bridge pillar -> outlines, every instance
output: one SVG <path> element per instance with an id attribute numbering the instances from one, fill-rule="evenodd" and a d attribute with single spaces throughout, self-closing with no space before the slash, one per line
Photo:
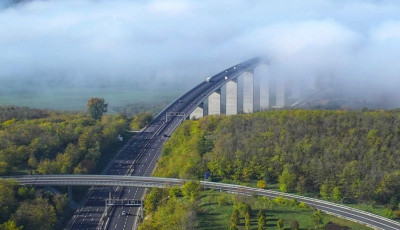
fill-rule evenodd
<path id="1" fill-rule="evenodd" d="M 200 103 L 198 107 L 190 114 L 190 119 L 195 119 L 202 118 L 204 115 L 203 103 Z"/>
<path id="2" fill-rule="evenodd" d="M 238 85 L 237 80 L 231 80 L 233 81 L 228 81 L 226 84 L 226 115 L 234 115 L 238 113 Z"/>
<path id="3" fill-rule="evenodd" d="M 280 78 L 281 79 L 277 79 L 276 86 L 276 106 L 277 108 L 281 108 L 285 106 L 286 104 L 286 99 L 285 84 L 284 79 Z"/>
<path id="4" fill-rule="evenodd" d="M 254 73 L 252 69 L 251 71 L 247 71 L 242 74 L 243 80 L 243 112 L 246 113 L 252 113 L 254 110 Z"/>
<path id="5" fill-rule="evenodd" d="M 220 115 L 221 113 L 221 94 L 220 90 L 218 90 L 214 92 L 208 97 L 208 115 Z"/>
<path id="6" fill-rule="evenodd" d="M 262 64 L 254 70 L 256 76 L 260 77 L 259 78 L 259 86 L 260 84 L 259 90 L 259 94 L 260 102 L 259 100 L 260 106 L 259 110 L 266 110 L 270 108 L 271 107 L 270 98 L 271 100 L 270 96 L 271 90 L 270 92 L 271 86 L 270 77 L 268 74 L 268 67 L 266 64 Z"/>

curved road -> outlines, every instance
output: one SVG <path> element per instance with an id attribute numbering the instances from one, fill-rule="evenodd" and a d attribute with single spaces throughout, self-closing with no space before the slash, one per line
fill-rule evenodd
<path id="1" fill-rule="evenodd" d="M 205 188 L 210 188 L 227 192 L 248 195 L 252 195 L 254 194 L 271 198 L 282 196 L 289 199 L 295 199 L 299 202 L 303 202 L 310 206 L 330 214 L 367 225 L 376 229 L 395 230 L 400 230 L 400 223 L 380 216 L 338 204 L 321 200 L 285 193 L 275 191 L 253 188 L 244 186 L 204 181 L 200 181 L 200 184 Z M 105 186 L 120 186 L 151 187 L 165 187 L 184 184 L 186 180 L 170 178 L 145 177 L 127 176 L 86 175 L 85 175 L 45 175 L 41 176 L 24 176 L 8 177 L 11 179 L 17 180 L 20 184 L 27 185 L 60 185 L 64 186 L 68 185 Z"/>

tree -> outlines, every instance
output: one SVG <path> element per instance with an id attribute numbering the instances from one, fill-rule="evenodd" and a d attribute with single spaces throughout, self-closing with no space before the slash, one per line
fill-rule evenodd
<path id="1" fill-rule="evenodd" d="M 336 202 L 340 201 L 342 197 L 342 193 L 340 189 L 341 188 L 337 186 L 333 188 L 332 194 L 333 198 Z"/>
<path id="2" fill-rule="evenodd" d="M 299 225 L 298 221 L 294 220 L 292 220 L 291 223 L 291 229 L 294 230 L 299 230 Z"/>
<path id="3" fill-rule="evenodd" d="M 181 189 L 182 193 L 185 198 L 190 200 L 192 201 L 197 197 L 199 193 L 201 188 L 200 183 L 199 181 L 195 182 L 189 181 L 183 185 Z"/>
<path id="4" fill-rule="evenodd" d="M 258 230 L 264 230 L 265 228 L 266 220 L 264 212 L 261 209 L 258 214 Z"/>
<path id="5" fill-rule="evenodd" d="M 144 112 L 146 113 L 141 113 L 137 115 L 133 118 L 133 120 L 131 124 L 132 129 L 141 129 L 145 127 L 153 118 L 152 114 L 148 112 Z"/>
<path id="6" fill-rule="evenodd" d="M 284 221 L 282 219 L 278 219 L 277 224 L 277 226 L 279 230 L 283 230 L 284 226 Z"/>
<path id="7" fill-rule="evenodd" d="M 108 104 L 106 102 L 105 104 L 104 98 L 90 98 L 87 105 L 87 109 L 91 117 L 97 120 L 100 120 L 102 116 L 106 111 L 107 113 L 107 108 Z"/>
<path id="8" fill-rule="evenodd" d="M 18 225 L 23 225 L 25 229 L 30 230 L 30 229 L 34 230 L 38 229 L 45 230 L 49 230 L 54 229 L 54 226 L 57 220 L 55 208 L 49 204 L 48 200 L 40 198 L 36 198 L 35 200 L 31 201 L 26 201 L 22 202 L 15 214 L 16 221 Z"/>
<path id="9" fill-rule="evenodd" d="M 315 212 L 314 212 L 312 216 L 311 215 L 311 220 L 315 227 L 315 228 L 319 228 L 323 223 L 323 216 L 321 211 L 319 210 Z"/>
<path id="10" fill-rule="evenodd" d="M 145 205 L 146 213 L 150 213 L 154 212 L 157 208 L 158 204 L 162 198 L 162 193 L 161 189 L 157 188 L 152 188 L 151 192 L 146 196 L 145 201 Z"/>
<path id="11" fill-rule="evenodd" d="M 22 230 L 23 228 L 23 226 L 19 226 L 18 228 L 15 222 L 15 219 L 11 219 L 6 222 L 0 225 L 0 230 Z"/>
<path id="12" fill-rule="evenodd" d="M 327 200 L 329 196 L 328 191 L 328 186 L 326 184 L 322 184 L 320 187 L 320 195 L 321 195 L 323 199 Z"/>
<path id="13" fill-rule="evenodd" d="M 264 180 L 258 180 L 257 183 L 257 187 L 263 189 L 267 188 L 266 187 L 266 181 Z"/>
<path id="14" fill-rule="evenodd" d="M 240 222 L 239 215 L 239 210 L 237 209 L 235 209 L 232 214 L 231 217 L 230 221 L 231 223 L 231 230 L 232 228 L 232 227 L 236 227 L 237 229 L 237 225 L 238 226 Z"/>
<path id="15" fill-rule="evenodd" d="M 289 192 L 293 190 L 295 186 L 296 175 L 292 173 L 290 173 L 288 166 L 285 166 L 285 167 L 278 179 L 279 185 L 280 190 L 283 192 Z"/>
<path id="16" fill-rule="evenodd" d="M 250 212 L 246 212 L 245 217 L 245 229 L 248 230 L 250 229 L 250 221 L 251 219 Z"/>

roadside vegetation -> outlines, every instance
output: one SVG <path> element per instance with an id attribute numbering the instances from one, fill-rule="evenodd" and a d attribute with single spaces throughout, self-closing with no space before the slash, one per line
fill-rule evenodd
<path id="1" fill-rule="evenodd" d="M 88 113 L 68 113 L 16 107 L 0 107 L 0 176 L 23 174 L 82 174 L 100 172 L 102 168 L 123 144 L 118 138 L 119 134 L 127 140 L 129 136 L 122 131 L 129 129 L 130 118 L 122 115 L 103 115 L 107 108 L 107 104 L 101 99 L 97 100 L 93 99 L 88 105 Z M 67 196 L 62 194 L 53 194 L 49 192 L 29 187 L 22 187 L 11 181 L 5 180 L 0 180 L 0 230 L 7 230 L 22 229 L 26 230 L 35 229 L 62 229 L 72 210 L 67 208 L 68 200 Z M 91 111 L 90 106 L 94 106 Z"/>
<path id="2" fill-rule="evenodd" d="M 245 115 L 229 116 L 210 116 L 199 120 L 185 121 L 166 143 L 154 175 L 164 177 L 173 177 L 189 179 L 203 179 L 206 172 L 210 172 L 210 180 L 252 184 L 262 188 L 275 188 L 285 192 L 290 192 L 346 204 L 356 205 L 393 219 L 400 219 L 400 138 L 400 111 L 337 111 L 315 110 L 276 110 Z"/>
<path id="3" fill-rule="evenodd" d="M 325 229 L 329 230 L 338 229 L 349 229 L 366 230 L 371 228 L 322 213 L 314 210 L 303 203 L 299 203 L 294 200 L 290 200 L 280 197 L 273 199 L 257 196 L 247 196 L 237 195 L 210 190 L 201 190 L 198 183 L 192 182 L 187 182 L 181 189 L 174 187 L 167 189 L 161 189 L 153 188 L 147 196 L 145 201 L 146 213 L 146 217 L 140 226 L 139 230 L 176 229 L 183 229 L 187 230 L 194 229 L 200 230 L 223 229 L 272 229 L 276 230 L 283 229 Z"/>

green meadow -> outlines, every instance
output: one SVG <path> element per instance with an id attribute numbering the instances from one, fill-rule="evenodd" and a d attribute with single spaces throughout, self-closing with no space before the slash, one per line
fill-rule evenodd
<path id="1" fill-rule="evenodd" d="M 109 112 L 113 112 L 112 108 L 119 107 L 130 104 L 141 103 L 150 103 L 170 102 L 183 93 L 183 90 L 161 89 L 133 89 L 129 87 L 120 86 L 116 87 L 69 87 L 35 88 L 24 90 L 19 90 L 7 91 L 0 88 L 0 105 L 7 105 L 24 106 L 32 108 L 50 109 L 57 110 L 85 110 L 88 99 L 92 97 L 99 97 L 104 98 L 109 105 Z"/>

